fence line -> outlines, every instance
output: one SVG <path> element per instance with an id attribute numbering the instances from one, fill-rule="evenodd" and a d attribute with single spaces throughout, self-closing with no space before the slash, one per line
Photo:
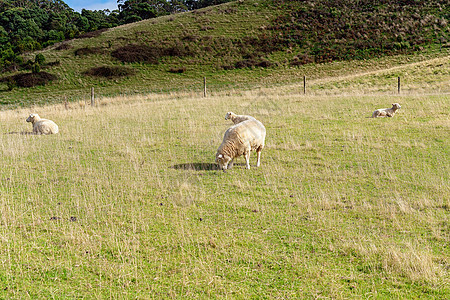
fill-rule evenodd
<path id="1" fill-rule="evenodd" d="M 205 98 L 215 93 L 228 92 L 235 90 L 251 90 L 257 88 L 273 88 L 279 86 L 296 86 L 295 83 L 289 84 L 290 83 L 268 84 L 267 85 L 261 84 L 240 84 L 235 85 L 227 83 L 219 84 L 207 84 L 207 77 L 205 76 L 196 84 L 179 88 L 170 89 L 169 87 L 163 88 L 159 88 L 158 90 L 148 89 L 148 90 L 136 88 L 128 90 L 121 90 L 114 92 L 101 93 L 93 87 L 90 88 L 90 98 L 92 107 L 96 106 L 99 99 L 98 97 L 115 97 L 120 96 L 125 97 L 135 95 L 160 94 L 168 94 L 181 92 L 201 95 Z M 399 75 L 397 78 L 397 89 L 395 94 L 393 88 L 390 93 L 388 90 L 381 90 L 377 93 L 363 93 L 368 95 L 379 94 L 386 94 L 409 95 L 402 92 L 402 79 Z M 304 88 L 302 92 L 306 96 L 308 83 L 307 80 L 306 75 L 302 76 L 302 81 L 297 82 L 297 86 Z M 85 93 L 85 96 L 78 96 L 70 97 L 70 101 L 76 101 L 76 99 L 83 101 L 84 97 L 85 107 L 88 107 L 88 101 Z M 450 94 L 450 91 L 444 91 L 435 93 L 418 93 L 422 95 L 441 95 Z M 63 96 L 65 107 L 68 107 L 68 98 L 65 93 Z M 310 95 L 324 96 L 320 92 L 316 94 L 314 91 L 307 93 Z M 316 84 L 319 79 L 312 80 L 315 82 L 312 86 Z M 342 95 L 347 95 L 352 93 L 346 93 L 343 91 Z M 338 92 L 332 95 L 339 95 Z M 295 87 L 291 90 L 295 91 Z"/>

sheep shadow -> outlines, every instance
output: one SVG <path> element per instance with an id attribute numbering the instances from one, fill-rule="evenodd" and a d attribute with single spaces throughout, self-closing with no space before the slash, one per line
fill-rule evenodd
<path id="1" fill-rule="evenodd" d="M 218 165 L 219 164 L 213 163 L 186 163 L 184 164 L 180 164 L 174 165 L 170 167 L 171 169 L 180 170 L 186 170 L 205 171 L 214 171 L 221 170 Z M 233 169 L 235 166 L 240 167 L 244 168 L 247 165 L 244 163 L 234 163 Z"/>
<path id="2" fill-rule="evenodd" d="M 186 163 L 182 164 L 177 164 L 170 167 L 171 169 L 180 170 L 186 170 L 205 171 L 214 171 L 219 170 L 219 168 L 217 164 L 213 163 Z"/>
<path id="3" fill-rule="evenodd" d="M 17 135 L 37 135 L 36 133 L 27 131 L 23 131 L 21 132 L 9 132 L 6 134 L 14 135 L 12 134 Z"/>

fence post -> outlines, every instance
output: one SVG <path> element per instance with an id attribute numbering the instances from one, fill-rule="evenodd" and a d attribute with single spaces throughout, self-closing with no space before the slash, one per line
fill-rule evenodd
<path id="1" fill-rule="evenodd" d="M 399 75 L 398 80 L 398 94 L 400 94 L 401 90 L 401 80 Z"/>
<path id="2" fill-rule="evenodd" d="M 303 76 L 303 93 L 306 94 L 306 76 Z"/>
<path id="3" fill-rule="evenodd" d="M 95 105 L 95 100 L 94 87 L 91 87 L 91 107 L 94 107 Z"/>
<path id="4" fill-rule="evenodd" d="M 207 97 L 207 92 L 206 81 L 206 77 L 203 78 L 204 88 L 204 92 L 203 90 L 204 97 Z"/>

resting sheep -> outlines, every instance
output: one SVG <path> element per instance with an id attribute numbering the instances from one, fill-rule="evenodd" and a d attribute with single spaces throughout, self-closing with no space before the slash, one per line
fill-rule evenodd
<path id="1" fill-rule="evenodd" d="M 380 109 L 375 110 L 372 115 L 372 118 L 381 117 L 393 117 L 395 114 L 397 110 L 401 108 L 400 104 L 396 103 L 392 103 L 392 108 Z"/>
<path id="2" fill-rule="evenodd" d="M 58 133 L 59 130 L 57 124 L 50 120 L 40 118 L 38 114 L 33 114 L 32 112 L 26 120 L 26 122 L 31 122 L 33 126 L 33 133 L 36 134 L 54 134 Z"/>
<path id="3" fill-rule="evenodd" d="M 251 151 L 256 150 L 257 154 L 257 162 L 256 166 L 260 167 L 260 160 L 261 152 L 264 147 L 266 132 L 264 125 L 255 119 L 253 120 L 247 120 L 232 126 L 225 132 L 222 144 L 219 147 L 216 154 L 216 161 L 221 169 L 225 172 L 233 166 L 233 160 L 239 156 L 244 155 L 246 162 L 246 168 L 250 169 L 249 159 Z"/>
<path id="4" fill-rule="evenodd" d="M 255 120 L 255 118 L 251 116 L 245 115 L 236 115 L 235 113 L 231 112 L 227 112 L 226 117 L 225 115 L 225 120 L 231 119 L 234 124 L 237 124 L 246 120 Z"/>

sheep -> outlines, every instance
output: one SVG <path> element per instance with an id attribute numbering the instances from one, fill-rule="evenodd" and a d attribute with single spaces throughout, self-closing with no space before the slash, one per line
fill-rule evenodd
<path id="1" fill-rule="evenodd" d="M 59 132 L 59 128 L 58 128 L 57 124 L 50 120 L 40 118 L 38 114 L 31 113 L 29 116 L 26 120 L 26 122 L 31 122 L 33 126 L 33 133 L 36 134 L 55 134 Z"/>
<path id="2" fill-rule="evenodd" d="M 236 115 L 235 113 L 231 112 L 227 112 L 226 117 L 225 115 L 225 120 L 231 119 L 234 124 L 237 124 L 246 120 L 256 120 L 254 117 L 246 115 Z"/>
<path id="3" fill-rule="evenodd" d="M 398 109 L 402 108 L 401 107 L 399 103 L 393 103 L 392 106 L 392 108 L 380 109 L 375 110 L 372 115 L 372 118 L 381 117 L 393 117 Z"/>
<path id="4" fill-rule="evenodd" d="M 226 170 L 232 168 L 234 159 L 244 154 L 246 161 L 246 168 L 250 169 L 249 159 L 251 151 L 256 150 L 257 154 L 257 162 L 256 166 L 259 167 L 260 163 L 261 152 L 264 147 L 266 132 L 264 125 L 256 119 L 252 120 L 247 120 L 232 126 L 225 132 L 223 140 L 216 153 L 216 163 L 218 163 L 220 169 L 226 172 Z"/>

